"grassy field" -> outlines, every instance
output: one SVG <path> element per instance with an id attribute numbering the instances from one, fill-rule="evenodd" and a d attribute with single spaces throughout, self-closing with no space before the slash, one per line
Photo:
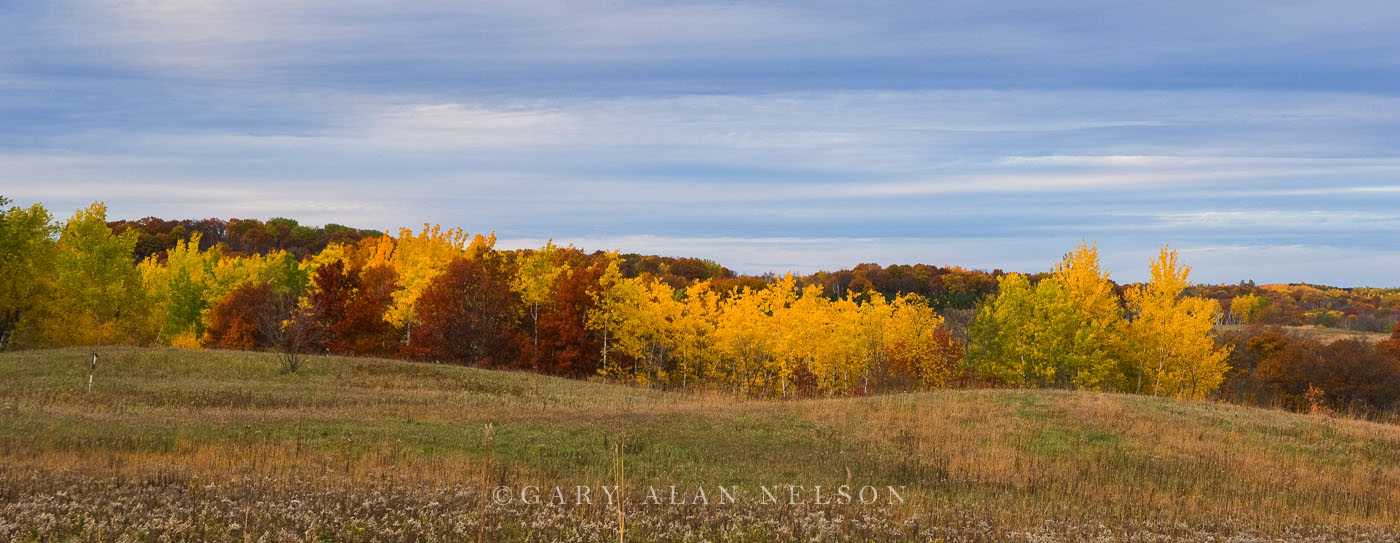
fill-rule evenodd
<path id="1" fill-rule="evenodd" d="M 1339 328 L 1331 328 L 1319 326 L 1277 326 L 1281 329 L 1295 337 L 1313 339 L 1325 344 L 1346 339 L 1356 339 L 1373 344 L 1390 339 L 1389 333 L 1365 332 Z M 1239 332 L 1247 329 L 1249 325 L 1220 325 L 1216 327 L 1218 331 L 1227 332 Z"/>
<path id="2" fill-rule="evenodd" d="M 272 355 L 237 352 L 104 348 L 92 393 L 87 393 L 87 349 L 0 353 L 0 540 L 491 541 L 618 541 L 619 510 L 604 503 L 575 504 L 575 487 L 614 485 L 622 442 L 624 536 L 631 541 L 890 541 L 1097 540 L 1116 541 L 1395 540 L 1400 522 L 1400 427 L 1240 407 L 1133 396 L 1055 391 L 948 391 L 835 400 L 759 401 L 720 395 L 673 393 L 507 372 L 373 359 L 310 357 L 300 374 L 282 374 Z M 734 504 L 648 504 L 649 487 L 668 493 L 671 484 L 692 499 L 694 488 L 735 488 Z M 886 491 L 875 504 L 815 504 L 810 489 L 846 484 Z M 517 490 L 529 485 L 567 488 L 568 504 L 521 504 Z M 760 487 L 804 485 L 799 501 L 782 489 L 780 504 L 766 501 Z M 496 487 L 512 488 L 514 502 L 499 503 Z M 903 487 L 903 503 L 887 498 L 889 486 Z"/>

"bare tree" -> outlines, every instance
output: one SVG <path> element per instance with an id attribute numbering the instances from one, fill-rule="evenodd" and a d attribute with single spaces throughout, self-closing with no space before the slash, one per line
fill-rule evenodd
<path id="1" fill-rule="evenodd" d="M 324 330 L 317 324 L 311 309 L 299 303 L 298 295 L 290 293 L 277 293 L 271 303 L 266 304 L 259 314 L 260 331 L 278 355 L 284 373 L 297 373 L 300 368 L 300 355 L 307 346 L 316 342 Z"/>

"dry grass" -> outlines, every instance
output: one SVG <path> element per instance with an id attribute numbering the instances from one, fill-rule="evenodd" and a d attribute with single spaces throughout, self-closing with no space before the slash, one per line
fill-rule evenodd
<path id="1" fill-rule="evenodd" d="M 1134 540 L 1395 540 L 1400 522 L 1400 428 L 1367 422 L 1135 396 L 1044 391 L 951 391 L 836 400 L 752 401 L 714 394 L 679 394 L 529 375 L 383 360 L 312 356 L 300 376 L 280 374 L 271 354 L 109 348 L 89 396 L 83 349 L 0 354 L 0 540 L 474 540 L 483 526 L 489 541 L 616 541 L 616 511 L 606 506 L 496 505 L 482 495 L 482 467 L 494 485 L 603 486 L 614 480 L 609 450 L 625 436 L 628 494 L 639 498 L 647 486 L 737 486 L 750 493 L 760 485 L 906 485 L 908 502 L 901 505 L 773 505 L 746 498 L 727 506 L 659 506 L 629 502 L 625 521 L 629 540 L 715 541 Z M 488 464 L 482 427 L 495 426 Z"/>
<path id="2" fill-rule="evenodd" d="M 1342 340 L 1353 339 L 1372 344 L 1390 339 L 1390 333 L 1368 332 L 1337 328 L 1331 328 L 1318 325 L 1303 325 L 1301 326 L 1276 326 L 1296 338 L 1312 339 L 1327 344 Z M 1218 325 L 1217 332 L 1238 332 L 1247 330 L 1249 325 Z"/>

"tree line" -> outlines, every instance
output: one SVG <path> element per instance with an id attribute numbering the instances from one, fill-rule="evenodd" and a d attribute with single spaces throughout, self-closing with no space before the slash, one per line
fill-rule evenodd
<path id="1" fill-rule="evenodd" d="M 1258 402 L 1295 395 L 1298 379 L 1313 379 L 1312 388 L 1341 386 L 1317 376 L 1319 371 L 1264 374 L 1240 371 L 1253 347 L 1212 334 L 1216 325 L 1256 311 L 1243 286 L 1230 299 L 1218 296 L 1225 287 L 1194 286 L 1175 252 L 1164 246 L 1144 284 L 1118 285 L 1102 270 L 1096 246 L 1082 243 L 1049 272 L 1030 275 L 923 265 L 882 267 L 874 264 L 801 276 L 745 276 L 703 259 L 583 251 L 550 243 L 533 250 L 498 250 L 494 237 L 429 225 L 387 233 L 334 226 L 304 227 L 291 220 L 107 221 L 105 206 L 97 202 L 59 223 L 40 205 L 7 208 L 0 217 L 0 347 L 125 344 L 277 351 L 291 372 L 305 353 L 387 356 L 614 380 L 675 389 L 719 389 L 760 396 L 852 395 L 959 386 L 1062 387 L 1195 398 L 1222 397 Z M 1368 347 L 1389 371 L 1400 373 L 1399 357 Z M 1364 402 L 1385 402 L 1389 396 L 1364 396 Z"/>

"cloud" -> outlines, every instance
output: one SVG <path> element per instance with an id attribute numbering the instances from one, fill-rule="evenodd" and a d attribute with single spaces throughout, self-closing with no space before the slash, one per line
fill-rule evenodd
<path id="1" fill-rule="evenodd" d="M 402 6 L 359 1 L 18 1 L 0 8 L 0 193 L 64 210 L 104 198 L 120 216 L 278 216 L 383 228 L 429 220 L 518 239 L 552 237 L 637 244 L 628 250 L 692 250 L 746 270 L 845 266 L 869 260 L 1041 269 L 1081 237 L 1098 238 L 1136 260 L 1166 242 L 1202 250 L 1221 269 L 1243 274 L 1256 258 L 1302 257 L 1278 247 L 1310 247 L 1361 263 L 1396 246 L 1400 123 L 1400 70 L 1392 51 L 1399 25 L 1390 4 L 1256 6 L 1249 2 L 1109 3 L 951 2 L 934 8 L 902 2 L 853 5 L 834 2 L 421 2 Z M 1381 273 L 1337 269 L 1335 278 L 1370 281 Z"/>
<path id="2" fill-rule="evenodd" d="M 363 133 L 386 142 L 410 142 L 474 148 L 493 147 L 520 148 L 552 143 L 567 143 L 571 140 L 578 140 L 579 123 L 570 114 L 537 109 L 496 109 L 458 104 L 417 104 L 406 106 L 394 106 L 381 108 L 368 114 Z"/>

